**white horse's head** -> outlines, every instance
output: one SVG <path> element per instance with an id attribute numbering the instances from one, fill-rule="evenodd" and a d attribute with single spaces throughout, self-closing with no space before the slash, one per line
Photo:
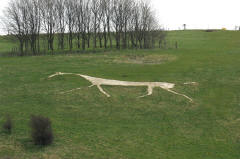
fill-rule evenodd
<path id="1" fill-rule="evenodd" d="M 65 75 L 63 74 L 65 73 L 57 72 L 54 74 L 49 76 L 48 78 L 50 78 L 61 75 Z"/>

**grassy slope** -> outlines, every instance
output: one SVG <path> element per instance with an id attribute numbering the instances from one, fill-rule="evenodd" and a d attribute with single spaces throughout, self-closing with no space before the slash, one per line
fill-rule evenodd
<path id="1" fill-rule="evenodd" d="M 17 43 L 15 42 L 14 42 L 5 36 L 0 36 L 0 54 L 7 53 L 7 52 L 11 52 L 14 47 L 17 47 Z"/>
<path id="2" fill-rule="evenodd" d="M 169 32 L 169 41 L 179 41 L 180 49 L 136 51 L 132 50 L 111 53 L 62 56 L 0 58 L 0 125 L 3 121 L 4 115 L 8 113 L 13 116 L 15 123 L 14 135 L 8 136 L 0 132 L 0 157 L 5 156 L 28 159 L 33 158 L 56 158 L 97 158 L 152 159 L 156 158 L 165 159 L 238 159 L 240 155 L 240 49 L 240 32 L 216 32 L 208 33 L 201 31 Z M 161 89 L 155 89 L 153 95 L 139 100 L 135 97 L 146 93 L 145 88 L 104 87 L 107 92 L 111 94 L 112 98 L 107 98 L 95 88 L 87 88 L 88 82 L 77 77 L 67 76 L 46 80 L 47 76 L 57 71 L 81 73 L 99 77 L 132 81 L 163 81 L 177 83 L 176 91 L 186 94 L 194 98 L 195 103 L 189 103 L 186 99 L 171 94 Z M 29 137 L 29 118 L 31 114 L 41 114 L 52 119 L 54 131 L 56 135 L 55 142 L 52 146 L 45 148 L 34 147 Z M 116 63 L 112 60 L 124 55 L 168 55 L 175 56 L 177 60 L 157 65 L 125 64 Z M 77 87 L 82 87 L 82 90 L 67 94 L 60 94 L 59 92 Z M 197 87 L 181 85 L 187 81 L 195 81 L 201 83 Z"/>

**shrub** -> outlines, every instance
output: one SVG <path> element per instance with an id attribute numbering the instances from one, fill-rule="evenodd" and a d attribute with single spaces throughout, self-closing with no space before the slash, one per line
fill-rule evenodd
<path id="1" fill-rule="evenodd" d="M 3 124 L 3 128 L 6 133 L 11 134 L 12 132 L 13 125 L 11 117 L 8 115 L 7 114 L 5 122 Z"/>
<path id="2" fill-rule="evenodd" d="M 51 122 L 49 118 L 47 118 L 40 116 L 33 116 L 32 115 L 30 124 L 31 128 L 31 135 L 34 142 L 34 144 L 38 145 L 42 145 L 43 146 L 52 144 L 54 138 L 53 135 L 51 124 Z"/>
<path id="3" fill-rule="evenodd" d="M 208 32 L 215 32 L 217 30 L 211 29 L 208 29 L 204 31 Z"/>

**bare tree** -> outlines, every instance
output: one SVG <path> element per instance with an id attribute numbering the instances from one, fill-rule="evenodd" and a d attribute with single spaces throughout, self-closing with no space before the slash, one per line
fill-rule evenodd
<path id="1" fill-rule="evenodd" d="M 45 37 L 47 42 L 48 50 L 54 51 L 54 39 L 57 34 L 58 48 L 64 50 L 65 46 L 65 37 L 68 36 L 68 46 L 71 51 L 75 45 L 73 45 L 73 41 L 76 41 L 76 48 L 85 50 L 86 46 L 90 49 L 90 42 L 93 41 L 93 48 L 97 49 L 97 41 L 101 49 L 104 45 L 104 48 L 112 47 L 115 37 L 116 49 L 125 49 L 130 47 L 143 49 L 154 48 L 157 40 L 160 46 L 166 35 L 160 28 L 150 4 L 146 1 L 132 0 L 11 0 L 6 11 L 6 17 L 4 21 L 8 32 L 17 38 L 19 42 L 20 54 L 22 55 L 30 50 L 35 55 L 40 52 L 40 34 L 42 33 L 41 37 Z"/>
<path id="2" fill-rule="evenodd" d="M 85 15 L 84 20 L 85 18 L 84 23 L 86 27 L 87 37 L 86 35 L 87 43 L 88 48 L 90 48 L 90 44 L 92 29 L 91 31 L 92 26 L 91 28 L 92 24 L 92 18 L 91 5 L 91 1 L 86 0 L 85 4 L 84 17 Z"/>
<path id="3" fill-rule="evenodd" d="M 119 49 L 120 49 L 121 32 L 122 30 L 122 20 L 123 8 L 122 1 L 124 0 L 113 0 L 113 14 L 112 21 L 114 26 L 115 32 L 116 48 Z"/>
<path id="4" fill-rule="evenodd" d="M 91 10 L 93 14 L 93 35 L 94 33 L 93 37 L 94 35 L 93 40 L 93 44 L 94 50 L 97 46 L 97 33 L 99 25 L 100 25 L 99 22 L 98 18 L 100 10 L 100 0 L 94 0 L 90 1 L 92 2 L 91 6 Z"/>
<path id="5" fill-rule="evenodd" d="M 86 32 L 87 34 L 87 29 L 89 25 L 90 21 L 90 18 L 88 17 L 89 15 L 89 1 L 87 0 L 83 0 L 81 13 L 82 29 L 82 49 L 85 50 L 87 37 Z"/>
<path id="6" fill-rule="evenodd" d="M 40 11 L 39 6 L 40 4 L 38 0 L 24 0 L 25 3 L 27 8 L 27 23 L 29 31 L 29 38 L 30 42 L 31 50 L 34 55 L 36 55 L 36 53 L 40 51 L 40 36 L 41 22 Z"/>
<path id="7" fill-rule="evenodd" d="M 57 0 L 56 3 L 57 18 L 55 19 L 57 19 L 58 33 L 58 47 L 62 49 L 63 51 L 64 47 L 64 37 L 66 28 L 65 13 L 66 12 L 65 7 L 65 0 Z"/>
<path id="8" fill-rule="evenodd" d="M 137 48 L 138 46 L 138 36 L 140 32 L 140 15 L 141 17 L 140 13 L 139 4 L 138 2 L 135 2 L 132 4 L 131 15 L 129 19 L 130 21 L 129 31 L 130 33 L 130 39 L 132 47 L 133 48 Z"/>
<path id="9" fill-rule="evenodd" d="M 26 44 L 27 36 L 28 36 L 27 19 L 27 8 L 25 2 L 22 0 L 11 0 L 7 9 L 6 9 L 4 22 L 5 26 L 7 29 L 9 34 L 13 35 L 17 38 L 19 42 L 20 56 L 23 56 L 24 54 L 24 44 Z M 25 46 L 26 48 L 26 45 Z"/>
<path id="10" fill-rule="evenodd" d="M 104 3 L 105 1 L 104 5 L 105 5 L 104 7 L 106 19 L 107 26 L 108 38 L 110 42 L 110 48 L 112 48 L 112 41 L 111 26 L 112 22 L 111 19 L 113 11 L 113 0 L 105 0 Z M 105 39 L 106 41 L 106 36 Z"/>
<path id="11" fill-rule="evenodd" d="M 128 41 L 127 41 L 128 39 L 129 23 L 132 10 L 132 1 L 130 0 L 124 0 L 123 3 L 123 21 L 122 25 L 123 23 L 123 28 L 124 32 L 122 37 L 123 41 L 122 39 L 123 43 L 123 48 L 127 48 Z"/>
<path id="12" fill-rule="evenodd" d="M 48 44 L 48 50 L 54 51 L 54 36 L 57 30 L 57 22 L 56 24 L 57 19 L 57 15 L 56 0 L 41 0 L 40 11 L 41 9 L 42 22 L 43 28 L 46 33 L 47 40 Z"/>
<path id="13" fill-rule="evenodd" d="M 75 11 L 76 9 L 75 15 L 76 21 L 75 26 L 76 24 L 77 39 L 77 47 L 79 50 L 81 45 L 80 44 L 81 36 L 83 28 L 83 20 L 82 15 L 83 17 L 82 13 L 83 15 L 83 0 L 76 0 Z"/>
<path id="14" fill-rule="evenodd" d="M 113 1 L 111 0 L 101 0 L 101 6 L 102 16 L 101 21 L 102 19 L 102 23 L 103 35 L 102 33 L 104 40 L 104 48 L 107 48 L 108 44 L 108 40 L 110 40 L 110 46 L 112 49 L 112 45 L 111 28 L 111 22 L 112 10 L 113 12 L 112 7 Z"/>
<path id="15" fill-rule="evenodd" d="M 74 28 L 76 21 L 75 14 L 76 16 L 76 9 L 75 4 L 76 6 L 76 0 L 67 0 L 65 1 L 66 13 L 66 21 L 68 29 L 68 37 L 69 49 L 72 50 L 73 46 L 73 40 Z"/>
<path id="16" fill-rule="evenodd" d="M 100 0 L 99 3 L 100 3 L 99 6 L 100 4 L 99 9 L 99 13 L 97 18 L 98 22 L 97 24 L 98 31 L 97 35 L 99 40 L 99 45 L 101 49 L 102 47 L 102 41 L 104 33 L 103 34 L 104 30 L 103 32 L 104 28 L 104 21 L 105 23 L 104 18 L 104 11 L 105 13 L 104 6 L 104 0 Z"/>

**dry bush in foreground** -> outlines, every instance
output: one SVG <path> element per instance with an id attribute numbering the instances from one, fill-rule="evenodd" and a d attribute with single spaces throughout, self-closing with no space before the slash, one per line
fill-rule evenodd
<path id="1" fill-rule="evenodd" d="M 49 118 L 47 118 L 40 116 L 31 116 L 31 120 L 30 125 L 32 130 L 31 135 L 34 142 L 34 144 L 38 145 L 42 145 L 43 146 L 52 144 L 54 138 L 51 125 L 51 122 Z"/>
<path id="2" fill-rule="evenodd" d="M 13 125 L 11 117 L 8 115 L 7 114 L 5 122 L 3 123 L 3 127 L 4 131 L 8 134 L 11 134 L 12 132 Z"/>

